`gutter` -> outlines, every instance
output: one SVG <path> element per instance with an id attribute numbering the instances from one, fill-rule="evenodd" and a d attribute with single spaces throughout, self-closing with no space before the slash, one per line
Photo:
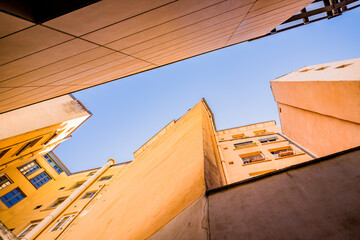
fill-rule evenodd
<path id="1" fill-rule="evenodd" d="M 317 158 L 317 157 L 306 150 L 294 142 L 293 141 L 282 134 L 280 133 L 275 133 L 284 138 L 292 144 L 299 148 L 300 149 L 304 152 L 309 155 L 313 158 Z"/>
<path id="2" fill-rule="evenodd" d="M 106 171 L 109 167 L 115 163 L 115 159 L 109 159 L 107 163 L 85 182 L 62 203 L 45 218 L 33 229 L 22 238 L 22 239 L 27 240 L 32 240 L 34 239 L 50 225 L 53 221 L 55 219 L 68 207 L 75 201 L 75 199 L 79 197 L 97 178 Z"/>

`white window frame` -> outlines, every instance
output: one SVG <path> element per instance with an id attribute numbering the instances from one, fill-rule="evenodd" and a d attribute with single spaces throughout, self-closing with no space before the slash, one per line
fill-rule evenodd
<path id="1" fill-rule="evenodd" d="M 60 218 L 57 222 L 49 231 L 49 232 L 61 230 L 66 226 L 75 215 L 76 214 L 70 214 L 68 215 L 64 215 L 61 219 Z M 59 224 L 61 223 L 61 226 L 59 226 L 57 230 L 52 230 L 55 229 Z M 61 221 L 65 218 L 68 217 L 68 219 L 67 219 L 62 223 L 60 222 L 63 222 Z"/>
<path id="2" fill-rule="evenodd" d="M 35 228 L 41 221 L 40 219 L 39 221 L 33 222 L 28 225 L 21 233 L 17 235 L 17 239 L 18 238 L 31 227 L 35 225 Z"/>

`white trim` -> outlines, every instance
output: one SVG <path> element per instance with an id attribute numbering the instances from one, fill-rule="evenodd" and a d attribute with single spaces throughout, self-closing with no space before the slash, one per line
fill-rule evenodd
<path id="1" fill-rule="evenodd" d="M 51 232 L 56 230 L 52 230 L 55 228 L 60 224 L 63 219 L 67 217 L 67 218 L 56 231 L 59 230 L 60 230 L 67 225 L 70 220 L 76 215 L 74 214 L 69 214 L 71 215 L 67 215 L 63 216 L 60 220 L 59 218 L 58 222 L 48 231 Z"/>

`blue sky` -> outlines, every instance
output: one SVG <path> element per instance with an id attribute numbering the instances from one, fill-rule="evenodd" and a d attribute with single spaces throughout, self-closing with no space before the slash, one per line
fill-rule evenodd
<path id="1" fill-rule="evenodd" d="M 114 158 L 118 163 L 133 160 L 133 152 L 137 149 L 173 119 L 177 119 L 204 97 L 215 115 L 217 129 L 222 129 L 240 126 L 274 119 L 280 125 L 276 104 L 272 95 L 269 82 L 280 76 L 305 66 L 360 57 L 360 8 L 348 12 L 339 17 L 314 23 L 250 42 L 246 42 L 125 78 L 95 87 L 74 93 L 75 97 L 81 101 L 94 115 L 74 132 L 71 139 L 62 143 L 54 152 L 72 172 L 98 167 L 103 165 L 110 158 Z"/>

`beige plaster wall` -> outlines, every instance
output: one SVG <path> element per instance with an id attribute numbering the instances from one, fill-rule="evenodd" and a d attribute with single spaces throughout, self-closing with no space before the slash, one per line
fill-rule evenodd
<path id="1" fill-rule="evenodd" d="M 224 163 L 224 168 L 227 174 L 227 179 L 228 183 L 232 183 L 263 174 L 303 162 L 311 160 L 313 158 L 297 146 L 288 141 L 289 140 L 276 133 L 281 133 L 280 127 L 276 125 L 275 121 L 270 121 L 266 122 L 253 124 L 236 128 L 221 130 L 217 132 L 218 143 Z M 265 160 L 247 164 L 244 164 L 240 156 L 240 155 L 252 153 L 255 153 L 260 152 L 264 156 Z M 294 151 L 294 155 L 277 158 L 271 154 L 271 150 L 289 146 Z M 248 141 L 253 141 L 252 145 L 247 146 L 240 148 L 236 148 L 234 144 Z M 260 140 L 269 137 L 276 137 L 277 141 L 265 143 L 261 143 Z M 261 131 L 266 130 L 265 134 L 255 135 L 254 131 Z M 243 133 L 243 137 L 232 137 L 234 136 L 238 136 Z"/>
<path id="2" fill-rule="evenodd" d="M 355 239 L 360 236 L 359 224 L 360 220 L 360 187 L 359 183 L 360 173 L 360 150 L 329 159 L 328 160 L 296 169 L 286 171 L 282 173 L 243 184 L 209 195 L 209 212 L 211 239 L 218 240 L 247 239 L 251 240 L 268 239 L 308 239 L 327 239 L 336 240 Z"/>
<path id="3" fill-rule="evenodd" d="M 304 109 L 326 115 L 360 124 L 360 81 L 315 81 L 272 81 L 271 84 L 272 89 L 276 102 L 285 104 Z"/>
<path id="4" fill-rule="evenodd" d="M 360 59 L 352 59 L 342 61 L 309 66 L 302 68 L 271 81 L 271 86 L 275 100 L 278 104 L 281 123 L 283 132 L 290 138 L 296 141 L 301 145 L 316 155 L 321 156 L 343 150 L 360 145 L 360 77 L 359 73 L 360 69 Z"/>
<path id="5" fill-rule="evenodd" d="M 313 112 L 278 103 L 278 107 L 281 108 L 280 117 L 284 134 L 308 149 L 317 156 L 322 156 L 358 146 L 360 145 L 360 124 L 343 120 Z"/>
<path id="6" fill-rule="evenodd" d="M 53 99 L 8 112 L 0 115 L 0 138 L 1 140 L 32 131 L 40 129 L 57 124 L 62 123 L 79 118 L 83 121 L 90 116 L 89 112 L 76 100 L 69 95 L 65 95 Z"/>
<path id="7" fill-rule="evenodd" d="M 205 105 L 201 101 L 183 116 L 164 134 L 155 141 L 130 164 L 121 174 L 117 175 L 101 198 L 101 202 L 96 204 L 84 215 L 77 218 L 75 223 L 69 226 L 68 231 L 63 234 L 60 239 L 146 239 L 163 227 L 201 197 L 205 192 L 204 167 L 204 145 L 203 122 L 208 120 L 204 118 Z"/>

